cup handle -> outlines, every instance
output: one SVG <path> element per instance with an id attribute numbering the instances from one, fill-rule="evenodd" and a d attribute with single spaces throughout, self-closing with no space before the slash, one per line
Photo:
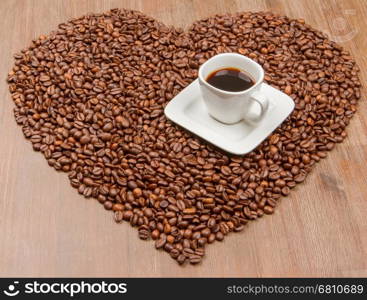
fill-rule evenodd
<path id="1" fill-rule="evenodd" d="M 267 97 L 264 94 L 257 91 L 251 95 L 251 100 L 253 100 L 259 104 L 261 109 L 261 111 L 259 115 L 255 117 L 251 117 L 250 120 L 256 122 L 260 121 L 263 117 L 267 111 L 269 106 L 269 101 Z M 248 120 L 248 117 L 244 117 L 247 118 Z"/>

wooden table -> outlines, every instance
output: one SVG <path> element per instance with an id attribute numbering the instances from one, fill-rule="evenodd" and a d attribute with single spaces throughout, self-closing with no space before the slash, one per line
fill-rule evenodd
<path id="1" fill-rule="evenodd" d="M 327 32 L 337 41 L 351 51 L 360 66 L 362 83 L 367 84 L 366 31 L 367 7 L 365 0 L 333 1 L 300 1 L 182 0 L 115 0 L 64 0 L 0 0 L 0 18 L 3 24 L 0 28 L 0 98 L 0 276 L 123 276 L 130 277 L 145 276 L 202 277 L 257 276 L 367 276 L 367 107 L 365 90 L 358 111 L 348 129 L 349 137 L 322 161 L 304 183 L 283 200 L 275 214 L 251 223 L 242 233 L 229 235 L 224 242 L 207 247 L 207 255 L 201 265 L 180 267 L 165 253 L 155 250 L 152 242 L 144 242 L 138 239 L 136 230 L 125 223 L 118 225 L 113 221 L 111 213 L 106 211 L 94 200 L 85 200 L 70 186 L 66 175 L 50 168 L 41 154 L 33 152 L 31 144 L 24 139 L 21 130 L 15 123 L 12 112 L 13 104 L 10 98 L 5 78 L 13 63 L 12 54 L 29 45 L 31 40 L 56 28 L 59 23 L 90 12 L 102 12 L 115 7 L 137 9 L 166 23 L 178 26 L 186 26 L 193 21 L 217 13 L 251 10 L 269 10 L 296 18 L 303 18 L 311 25 Z"/>

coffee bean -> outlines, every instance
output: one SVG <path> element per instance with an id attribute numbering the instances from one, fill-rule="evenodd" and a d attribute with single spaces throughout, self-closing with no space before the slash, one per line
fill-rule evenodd
<path id="1" fill-rule="evenodd" d="M 197 240 L 201 238 L 201 233 L 197 231 L 192 234 L 192 239 Z"/>
<path id="2" fill-rule="evenodd" d="M 197 249 L 196 248 L 194 252 L 196 255 L 203 256 L 205 255 L 205 249 L 203 248 L 198 248 Z"/>
<path id="3" fill-rule="evenodd" d="M 222 166 L 221 169 L 222 174 L 226 175 L 227 176 L 231 174 L 231 169 L 227 166 Z"/>
<path id="4" fill-rule="evenodd" d="M 305 180 L 306 176 L 305 174 L 301 173 L 294 177 L 294 181 L 298 183 L 303 182 Z"/>
<path id="5" fill-rule="evenodd" d="M 104 208 L 107 210 L 111 210 L 113 206 L 113 203 L 110 201 L 105 201 L 104 204 Z M 85 192 L 86 190 L 87 192 L 87 190 L 86 188 L 84 192 L 83 195 Z"/>
<path id="6" fill-rule="evenodd" d="M 152 209 L 148 207 L 144 209 L 143 212 L 145 216 L 149 219 L 153 217 L 154 214 L 153 213 Z"/>
<path id="7" fill-rule="evenodd" d="M 291 170 L 291 173 L 294 175 L 298 175 L 300 170 L 298 166 L 293 166 Z"/>
<path id="8" fill-rule="evenodd" d="M 285 88 L 285 90 L 284 90 L 286 94 L 291 95 L 292 91 L 292 87 L 289 85 L 288 84 Z"/>
<path id="9" fill-rule="evenodd" d="M 42 82 L 46 82 L 50 80 L 51 78 L 49 76 L 45 75 L 40 75 L 39 80 Z"/>
<path id="10" fill-rule="evenodd" d="M 80 138 L 80 143 L 84 145 L 89 143 L 91 140 L 89 136 L 87 135 L 85 135 Z"/>
<path id="11" fill-rule="evenodd" d="M 242 231 L 245 227 L 244 225 L 240 225 L 234 228 L 234 232 L 238 232 Z"/>
<path id="12" fill-rule="evenodd" d="M 102 130 L 106 132 L 108 132 L 112 130 L 113 128 L 113 124 L 111 123 L 107 123 L 103 126 Z"/>
<path id="13" fill-rule="evenodd" d="M 201 231 L 201 235 L 205 237 L 208 237 L 209 236 L 211 232 L 209 228 L 205 228 Z"/>
<path id="14" fill-rule="evenodd" d="M 290 192 L 290 188 L 288 186 L 284 186 L 286 187 L 283 187 L 281 191 L 284 196 L 287 196 Z"/>
<path id="15" fill-rule="evenodd" d="M 114 218 L 114 219 L 116 223 L 120 223 L 123 219 L 123 215 L 122 211 L 115 211 Z"/>
<path id="16" fill-rule="evenodd" d="M 190 254 L 189 259 L 190 264 L 197 264 L 201 262 L 202 258 L 201 256 L 197 255 L 193 254 L 195 255 L 191 255 Z"/>
<path id="17" fill-rule="evenodd" d="M 138 187 L 137 183 L 134 181 L 128 181 L 127 186 L 132 190 L 133 190 Z"/>
<path id="18" fill-rule="evenodd" d="M 133 212 L 131 210 L 127 210 L 125 211 L 124 211 L 123 215 L 123 219 L 126 221 L 130 221 L 133 216 Z"/>
<path id="19" fill-rule="evenodd" d="M 147 226 L 144 226 L 144 225 L 140 227 L 139 226 L 138 233 L 140 239 L 145 240 L 149 238 L 150 234 L 149 230 L 148 230 Z"/>
<path id="20" fill-rule="evenodd" d="M 177 257 L 177 261 L 181 266 L 186 260 L 186 256 L 182 254 L 181 254 Z"/>
<path id="21" fill-rule="evenodd" d="M 175 259 L 177 259 L 179 257 L 180 253 L 180 251 L 176 249 L 172 249 L 170 252 L 170 256 Z"/>
<path id="22" fill-rule="evenodd" d="M 90 178 L 85 177 L 84 179 L 83 177 L 83 183 L 88 186 L 93 186 L 94 185 L 94 181 Z"/>
<path id="23" fill-rule="evenodd" d="M 265 206 L 264 208 L 264 212 L 267 214 L 272 214 L 274 212 L 273 207 L 269 206 Z"/>
<path id="24" fill-rule="evenodd" d="M 195 214 L 196 210 L 196 208 L 194 207 L 190 207 L 192 208 L 187 208 L 183 210 L 184 215 L 185 214 L 189 214 L 190 215 Z"/>
<path id="25" fill-rule="evenodd" d="M 172 148 L 173 151 L 177 153 L 179 153 L 182 149 L 182 144 L 177 142 L 178 143 L 173 143 Z"/>
<path id="26" fill-rule="evenodd" d="M 216 239 L 216 235 L 212 233 L 211 233 L 208 238 L 207 242 L 209 243 L 213 243 Z"/>
<path id="27" fill-rule="evenodd" d="M 183 249 L 183 255 L 184 253 L 185 257 L 189 257 L 188 258 L 192 255 L 194 254 L 194 250 L 193 250 L 190 248 L 187 247 Z"/>
<path id="28" fill-rule="evenodd" d="M 116 121 L 116 122 L 122 126 L 124 128 L 128 128 L 130 125 L 129 120 L 124 117 L 120 115 L 118 117 L 117 115 L 115 119 Z"/>
<path id="29" fill-rule="evenodd" d="M 154 229 L 156 230 L 153 230 L 151 235 L 154 240 L 158 239 L 160 235 L 160 233 L 158 229 Z"/>
<path id="30" fill-rule="evenodd" d="M 163 209 L 167 208 L 169 204 L 169 202 L 165 200 L 164 200 L 160 202 L 160 207 Z"/>
<path id="31" fill-rule="evenodd" d="M 179 210 L 184 211 L 186 207 L 185 204 L 186 203 L 182 200 L 177 200 L 177 206 Z"/>
<path id="32" fill-rule="evenodd" d="M 102 133 L 100 136 L 101 140 L 107 142 L 105 141 L 110 141 L 112 137 L 113 136 L 109 133 Z"/>
<path id="33" fill-rule="evenodd" d="M 120 203 L 114 203 L 112 207 L 113 211 L 122 211 L 124 209 L 124 205 Z"/>
<path id="34" fill-rule="evenodd" d="M 175 239 L 172 235 L 168 235 L 167 237 L 167 241 L 169 244 L 173 244 L 175 240 Z"/>
<path id="35" fill-rule="evenodd" d="M 141 197 L 142 195 L 142 190 L 139 188 L 135 188 L 133 191 L 133 195 L 136 197 Z"/>
<path id="36" fill-rule="evenodd" d="M 160 249 L 161 248 L 165 245 L 166 241 L 166 238 L 161 237 L 160 239 L 156 240 L 155 245 L 156 249 Z"/>
<path id="37" fill-rule="evenodd" d="M 309 155 L 304 154 L 302 157 L 302 162 L 306 164 L 309 164 L 310 163 L 310 159 Z"/>
<path id="38" fill-rule="evenodd" d="M 26 138 L 30 140 L 35 151 L 41 151 L 54 169 L 68 173 L 71 185 L 83 196 L 96 198 L 108 210 L 112 210 L 116 223 L 124 220 L 137 227 L 140 239 L 154 239 L 156 248 L 166 250 L 180 265 L 188 261 L 193 264 L 199 263 L 204 255 L 205 244 L 220 241 L 231 232 L 242 231 L 248 221 L 273 213 L 278 199 L 289 194 L 295 185 L 304 181 L 315 163 L 326 157 L 327 153 L 346 138 L 346 127 L 355 111 L 361 95 L 358 68 L 348 53 L 339 46 L 301 21 L 266 13 L 243 13 L 211 17 L 197 22 L 186 32 L 165 26 L 138 12 L 114 9 L 106 13 L 92 15 L 61 24 L 55 33 L 34 41 L 31 46 L 15 56 L 16 63 L 8 76 L 9 89 L 15 104 L 14 115 Z M 293 97 L 296 105 L 292 114 L 262 143 L 253 151 L 242 157 L 234 157 L 219 151 L 176 126 L 165 118 L 163 111 L 167 103 L 185 87 L 197 78 L 199 66 L 212 56 L 222 52 L 236 52 L 251 57 L 265 68 L 265 82 Z M 78 59 L 70 59 L 69 47 Z"/>
<path id="39" fill-rule="evenodd" d="M 224 236 L 222 232 L 217 232 L 216 235 L 216 240 L 221 241 L 224 239 Z"/>

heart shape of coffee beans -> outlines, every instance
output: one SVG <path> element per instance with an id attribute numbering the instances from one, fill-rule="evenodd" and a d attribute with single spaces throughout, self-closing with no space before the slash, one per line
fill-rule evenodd
<path id="1" fill-rule="evenodd" d="M 320 32 L 305 24 L 303 20 L 296 20 L 263 12 L 253 13 L 247 12 L 230 15 L 219 15 L 196 22 L 186 31 L 168 27 L 139 12 L 115 9 L 106 13 L 85 16 L 60 25 L 57 31 L 33 41 L 32 45 L 15 56 L 15 65 L 8 78 L 12 98 L 15 103 L 15 117 L 26 138 L 32 142 L 34 150 L 42 152 L 49 164 L 57 170 L 67 172 L 72 186 L 82 195 L 95 198 L 108 210 L 113 210 L 116 222 L 126 221 L 137 227 L 140 239 L 153 238 L 157 249 L 163 248 L 181 265 L 186 261 L 196 264 L 203 260 L 205 245 L 222 240 L 227 233 L 241 231 L 248 222 L 274 212 L 278 199 L 289 194 L 291 189 L 304 180 L 315 164 L 346 137 L 346 127 L 355 111 L 360 92 L 358 69 L 350 55 Z M 172 98 L 197 77 L 198 67 L 209 58 L 221 52 L 236 52 L 250 57 L 262 65 L 266 73 L 266 82 L 290 95 L 296 103 L 295 110 L 287 120 L 255 150 L 243 157 L 229 156 L 186 132 L 165 118 L 163 109 Z"/>

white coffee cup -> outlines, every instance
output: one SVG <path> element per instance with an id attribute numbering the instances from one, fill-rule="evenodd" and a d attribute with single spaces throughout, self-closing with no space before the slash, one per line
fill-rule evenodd
<path id="1" fill-rule="evenodd" d="M 199 69 L 199 81 L 201 89 L 202 97 L 211 116 L 222 123 L 233 124 L 243 120 L 256 122 L 262 119 L 268 108 L 269 102 L 266 96 L 260 92 L 260 88 L 263 82 L 264 76 L 264 70 L 260 65 L 248 57 L 235 53 L 223 53 L 215 56 L 206 61 Z M 244 91 L 232 92 L 216 88 L 207 82 L 207 78 L 211 73 L 223 68 L 237 68 L 251 77 L 254 81 L 254 85 Z M 260 106 L 260 113 L 255 117 L 250 117 L 249 111 L 254 101 Z"/>

